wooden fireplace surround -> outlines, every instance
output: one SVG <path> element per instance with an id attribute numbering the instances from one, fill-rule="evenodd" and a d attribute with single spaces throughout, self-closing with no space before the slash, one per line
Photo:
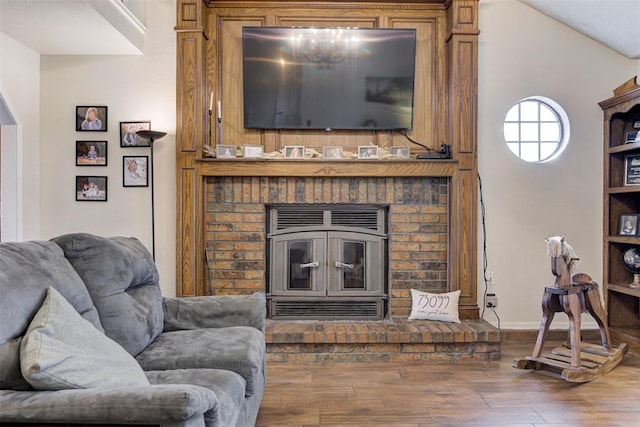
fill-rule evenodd
<path id="1" fill-rule="evenodd" d="M 463 318 L 479 317 L 477 302 L 476 245 L 477 239 L 477 94 L 478 0 L 409 0 L 402 2 L 363 1 L 243 1 L 177 0 L 177 126 L 176 130 L 177 214 L 176 292 L 178 296 L 205 296 L 205 180 L 212 176 L 383 177 L 437 176 L 450 178 L 449 281 L 448 290 L 461 290 L 460 311 Z M 451 145 L 452 158 L 448 160 L 216 160 L 205 156 L 204 145 L 262 145 L 265 152 L 278 150 L 287 145 L 302 145 L 321 151 L 324 146 L 341 145 L 348 151 L 355 151 L 358 146 L 373 143 L 384 148 L 410 145 L 403 135 L 388 132 L 332 131 L 268 131 L 243 128 L 241 30 L 243 26 L 272 26 L 377 27 L 417 28 L 416 73 L 413 130 L 408 133 L 413 139 L 437 150 L 443 142 Z M 215 105 L 212 116 L 208 112 L 211 92 L 221 104 L 222 124 L 217 128 Z M 412 145 L 412 153 L 425 150 Z"/>

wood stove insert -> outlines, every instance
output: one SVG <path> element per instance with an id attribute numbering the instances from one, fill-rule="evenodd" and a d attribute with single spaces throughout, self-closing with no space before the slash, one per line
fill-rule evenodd
<path id="1" fill-rule="evenodd" d="M 268 217 L 267 253 L 268 265 L 267 296 L 269 304 L 269 317 L 273 319 L 372 320 L 384 319 L 387 309 L 388 264 L 387 229 L 388 207 L 371 205 L 342 205 L 287 204 L 267 206 Z"/>

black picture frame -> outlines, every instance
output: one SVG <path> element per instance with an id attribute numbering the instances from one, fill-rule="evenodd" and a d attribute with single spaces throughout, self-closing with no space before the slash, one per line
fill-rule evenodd
<path id="1" fill-rule="evenodd" d="M 123 187 L 149 187 L 149 177 L 148 173 L 149 167 L 149 156 L 123 156 Z"/>
<path id="2" fill-rule="evenodd" d="M 108 176 L 88 176 L 84 175 L 75 177 L 75 201 L 102 202 L 106 202 L 108 197 Z"/>
<path id="3" fill-rule="evenodd" d="M 618 233 L 619 236 L 635 236 L 639 235 L 638 224 L 639 224 L 640 214 L 620 214 Z"/>
<path id="4" fill-rule="evenodd" d="M 106 132 L 108 129 L 108 106 L 88 105 L 90 106 L 76 106 L 75 112 L 76 132 Z"/>
<path id="5" fill-rule="evenodd" d="M 108 162 L 108 141 L 78 140 L 75 142 L 76 151 L 75 149 L 76 157 L 76 166 L 107 166 Z"/>
<path id="6" fill-rule="evenodd" d="M 624 185 L 627 186 L 633 186 L 640 185 L 640 154 L 632 154 L 625 156 L 625 162 Z"/>
<path id="7" fill-rule="evenodd" d="M 143 147 L 150 147 L 150 141 L 140 137 L 135 133 L 141 130 L 150 130 L 151 126 L 150 121 L 128 121 L 119 123 L 120 131 L 120 146 L 124 148 Z"/>

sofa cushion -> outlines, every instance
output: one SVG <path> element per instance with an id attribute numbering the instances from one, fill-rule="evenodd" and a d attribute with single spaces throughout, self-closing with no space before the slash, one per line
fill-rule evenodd
<path id="1" fill-rule="evenodd" d="M 218 426 L 232 426 L 237 425 L 237 421 L 245 401 L 245 381 L 241 376 L 234 372 L 216 369 L 180 369 L 167 371 L 150 371 L 146 372 L 147 377 L 153 385 L 178 384 L 186 384 L 202 386 L 214 392 L 217 398 L 213 408 L 204 414 L 205 425 Z"/>
<path id="2" fill-rule="evenodd" d="M 53 286 L 67 299 L 82 316 L 100 330 L 102 330 L 97 311 L 82 280 L 64 256 L 63 251 L 55 243 L 44 241 L 33 241 L 29 242 L 8 242 L 0 244 L 0 389 L 22 390 L 32 388 L 22 377 L 19 365 L 20 339 L 45 297 L 48 287 Z"/>
<path id="3" fill-rule="evenodd" d="M 76 270 L 84 282 L 98 311 L 106 335 L 121 345 L 132 355 L 136 355 L 141 351 L 161 333 L 164 323 L 161 292 L 158 281 L 158 273 L 151 255 L 141 242 L 135 238 L 119 237 L 100 237 L 84 233 L 75 233 L 51 239 L 62 248 L 66 257 Z"/>
<path id="4" fill-rule="evenodd" d="M 164 370 L 205 368 L 230 370 L 242 376 L 246 382 L 246 396 L 251 396 L 255 392 L 261 390 L 261 385 L 265 380 L 263 376 L 263 365 L 266 351 L 264 334 L 259 330 L 252 327 L 242 326 L 232 327 L 173 331 L 163 333 L 136 358 L 145 371 L 154 370 Z"/>
<path id="5" fill-rule="evenodd" d="M 110 339 L 81 317 L 55 288 L 49 288 L 46 298 L 30 324 L 20 346 L 20 360 L 22 375 L 36 390 L 52 390 L 113 387 L 120 386 L 140 386 L 149 385 L 147 378 L 135 359 L 118 344 Z"/>
<path id="6" fill-rule="evenodd" d="M 0 344 L 18 338 L 24 334 L 33 316 L 44 300 L 48 287 L 53 287 L 61 293 L 82 316 L 96 327 L 102 330 L 97 311 L 82 280 L 72 266 L 65 258 L 62 250 L 54 243 L 45 241 L 39 242 L 5 243 L 0 244 Z"/>

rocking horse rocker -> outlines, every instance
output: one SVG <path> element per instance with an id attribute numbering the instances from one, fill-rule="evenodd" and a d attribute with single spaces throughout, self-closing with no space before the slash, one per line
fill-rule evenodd
<path id="1" fill-rule="evenodd" d="M 565 240 L 564 236 L 555 236 L 547 239 L 547 254 L 551 259 L 551 270 L 556 279 L 553 287 L 545 287 L 542 303 L 543 316 L 532 356 L 514 360 L 512 366 L 519 369 L 545 370 L 569 382 L 583 383 L 593 380 L 607 373 L 618 365 L 628 350 L 627 344 L 623 343 L 617 348 L 610 348 L 610 339 L 597 283 L 593 281 L 589 275 L 582 273 L 573 274 L 577 258 L 574 250 Z M 542 355 L 543 346 L 555 312 L 563 312 L 567 314 L 570 322 L 569 333 L 569 343 L 553 349 L 550 354 Z M 600 327 L 602 346 L 580 342 L 581 314 L 588 311 Z"/>

